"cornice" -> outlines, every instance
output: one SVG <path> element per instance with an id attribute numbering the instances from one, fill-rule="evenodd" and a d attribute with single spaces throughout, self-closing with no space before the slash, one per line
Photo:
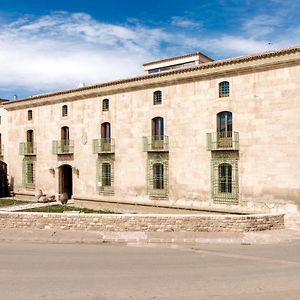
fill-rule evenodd
<path id="1" fill-rule="evenodd" d="M 154 87 L 164 86 L 192 81 L 201 80 L 207 78 L 227 76 L 231 75 L 282 67 L 296 65 L 300 64 L 300 46 L 299 46 L 276 51 L 267 52 L 259 54 L 204 63 L 194 67 L 186 68 L 151 75 L 147 75 L 120 80 L 84 87 L 68 90 L 34 96 L 26 99 L 12 101 L 2 104 L 8 110 L 13 110 L 57 103 L 110 95 L 118 93 Z"/>

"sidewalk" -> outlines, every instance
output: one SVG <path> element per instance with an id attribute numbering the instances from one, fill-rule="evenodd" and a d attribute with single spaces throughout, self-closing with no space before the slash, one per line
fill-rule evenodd
<path id="1" fill-rule="evenodd" d="M 208 244 L 272 244 L 296 240 L 300 240 L 300 230 L 294 230 L 288 229 L 268 231 L 239 233 L 231 232 L 173 232 L 104 232 L 82 231 L 50 230 L 1 229 L 0 230 L 0 242 L 14 242 L 47 243 L 63 243 L 79 244 L 83 243 L 90 244 L 113 243 L 132 244 L 169 244 L 180 245 L 187 244 L 191 245 Z"/>

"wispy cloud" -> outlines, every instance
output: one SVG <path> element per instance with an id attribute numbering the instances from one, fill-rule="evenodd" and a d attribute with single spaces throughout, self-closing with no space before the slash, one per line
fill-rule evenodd
<path id="1" fill-rule="evenodd" d="M 268 44 L 270 32 L 280 25 L 280 20 L 266 16 L 258 16 L 244 23 L 243 30 L 238 35 L 221 33 L 217 35 L 203 29 L 191 31 L 174 30 L 175 26 L 188 27 L 197 26 L 192 21 L 178 17 L 171 19 L 175 23 L 170 27 L 162 25 L 158 27 L 151 27 L 143 25 L 141 21 L 129 22 L 125 24 L 112 24 L 97 21 L 87 14 L 81 13 L 74 13 L 58 12 L 37 18 L 27 16 L 10 23 L 1 23 L 0 28 L 0 65 L 1 69 L 0 84 L 0 98 L 8 94 L 12 95 L 18 90 L 26 91 L 25 95 L 60 89 L 75 87 L 81 82 L 90 84 L 143 74 L 142 64 L 147 61 L 194 51 L 200 51 L 217 58 L 230 57 L 283 47 L 300 42 L 299 32 L 289 30 L 281 35 L 273 35 L 272 45 Z"/>
<path id="2" fill-rule="evenodd" d="M 191 29 L 198 28 L 202 27 L 202 22 L 192 20 L 184 17 L 174 16 L 173 18 L 172 16 L 171 23 L 174 27 L 175 26 L 183 28 L 189 28 Z"/>
<path id="3" fill-rule="evenodd" d="M 262 15 L 258 15 L 251 18 L 253 19 L 247 20 L 244 24 L 244 28 L 248 34 L 252 37 L 259 38 L 257 37 L 265 36 L 272 33 L 278 27 L 279 27 L 282 21 L 282 18 L 277 16 Z"/>

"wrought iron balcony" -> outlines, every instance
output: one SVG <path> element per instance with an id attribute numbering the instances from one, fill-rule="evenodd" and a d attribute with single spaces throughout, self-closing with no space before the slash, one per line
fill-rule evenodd
<path id="1" fill-rule="evenodd" d="M 156 136 L 144 137 L 143 136 L 144 147 L 144 151 L 147 152 L 168 152 L 169 150 L 169 141 L 168 136 L 162 135 L 154 135 Z"/>
<path id="2" fill-rule="evenodd" d="M 109 153 L 114 153 L 115 151 L 114 139 L 110 138 L 103 138 L 99 139 L 94 139 L 93 142 L 93 152 L 94 154 Z"/>
<path id="3" fill-rule="evenodd" d="M 52 150 L 53 154 L 59 155 L 64 154 L 73 154 L 74 152 L 74 141 L 72 140 L 57 140 L 52 142 Z"/>
<path id="4" fill-rule="evenodd" d="M 239 133 L 237 132 L 228 131 L 226 132 L 217 132 L 207 133 L 207 150 L 209 151 L 224 150 L 239 150 Z"/>
<path id="5" fill-rule="evenodd" d="M 29 142 L 21 142 L 19 145 L 19 151 L 20 155 L 31 156 L 29 155 L 33 156 L 31 155 L 36 155 L 36 148 L 35 143 Z"/>

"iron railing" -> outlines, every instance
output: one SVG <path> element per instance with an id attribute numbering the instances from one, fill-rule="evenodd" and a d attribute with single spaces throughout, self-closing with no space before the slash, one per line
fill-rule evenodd
<path id="1" fill-rule="evenodd" d="M 217 132 L 207 133 L 207 150 L 209 151 L 222 150 L 239 150 L 239 133 L 237 132 L 228 131 L 226 132 Z"/>
<path id="2" fill-rule="evenodd" d="M 52 150 L 53 154 L 59 155 L 62 154 L 73 154 L 74 152 L 74 141 L 72 140 L 57 140 L 52 142 Z"/>
<path id="3" fill-rule="evenodd" d="M 20 155 L 36 155 L 36 147 L 35 143 L 29 142 L 21 142 L 19 145 L 19 151 Z"/>
<path id="4" fill-rule="evenodd" d="M 109 153 L 114 153 L 115 149 L 114 139 L 110 138 L 102 138 L 98 139 L 94 139 L 93 142 L 93 152 L 94 154 Z"/>
<path id="5" fill-rule="evenodd" d="M 148 137 L 143 137 L 144 151 L 147 152 L 168 152 L 169 150 L 169 141 L 168 136 L 162 135 L 156 135 Z"/>

